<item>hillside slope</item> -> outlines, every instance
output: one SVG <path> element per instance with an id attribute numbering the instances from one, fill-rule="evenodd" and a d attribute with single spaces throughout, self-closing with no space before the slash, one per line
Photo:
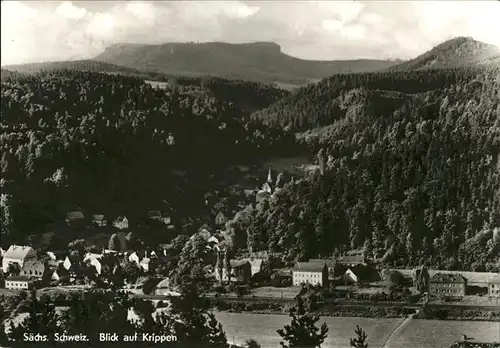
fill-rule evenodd
<path id="1" fill-rule="evenodd" d="M 221 177 L 213 174 L 235 163 L 246 163 L 294 150 L 295 136 L 250 120 L 247 113 L 230 102 L 217 98 L 208 90 L 191 86 L 168 86 L 157 90 L 139 78 L 97 73 L 65 70 L 51 73 L 33 75 L 2 81 L 1 157 L 2 191 L 2 243 L 22 243 L 27 234 L 39 234 L 50 225 L 60 221 L 69 210 L 81 209 L 88 214 L 101 213 L 111 216 L 127 215 L 131 222 L 138 216 L 167 203 L 174 208 L 178 217 L 203 219 L 210 213 L 206 207 L 204 194 L 215 191 Z M 163 231 L 157 237 L 152 231 L 144 232 L 143 240 L 154 240 L 156 244 L 167 241 L 176 236 Z M 234 89 L 233 94 L 244 93 L 253 87 Z M 63 238 L 71 238 L 62 233 Z"/>
<path id="2" fill-rule="evenodd" d="M 418 69 L 439 68 L 447 68 L 471 66 L 476 65 L 490 65 L 494 64 L 500 67 L 500 50 L 498 47 L 481 42 L 469 37 L 458 37 L 444 42 L 436 46 L 427 52 L 411 60 L 393 66 L 388 69 L 391 71 L 401 71 Z"/>
<path id="3" fill-rule="evenodd" d="M 283 253 L 286 260 L 306 259 L 334 254 L 343 250 L 364 247 L 368 256 L 377 259 L 390 250 L 384 261 L 391 266 L 410 266 L 426 264 L 439 269 L 486 271 L 500 271 L 500 237 L 492 232 L 500 224 L 500 70 L 492 68 L 463 68 L 336 76 L 302 89 L 270 108 L 273 114 L 257 113 L 271 124 L 306 130 L 300 136 L 316 154 L 316 159 L 321 171 L 304 180 L 289 184 L 278 193 L 267 209 L 255 209 L 241 225 L 241 230 L 250 231 L 249 247 Z M 486 236 L 477 240 L 476 235 Z M 318 129 L 309 128 L 324 125 Z"/>
<path id="4" fill-rule="evenodd" d="M 302 84 L 317 80 L 338 73 L 375 71 L 387 68 L 395 62 L 383 60 L 312 61 L 304 60 L 289 56 L 281 52 L 281 48 L 278 44 L 265 42 L 257 43 L 235 44 L 216 42 L 210 43 L 169 43 L 158 45 L 128 44 L 117 44 L 109 47 L 94 59 L 100 61 L 107 62 L 138 69 L 144 69 L 179 75 L 213 75 L 223 77 L 238 78 L 268 82 L 276 82 Z"/>
<path id="5" fill-rule="evenodd" d="M 480 67 L 468 69 L 440 69 L 387 72 L 360 74 L 352 74 L 336 75 L 301 88 L 266 108 L 253 113 L 253 117 L 271 125 L 276 125 L 298 131 L 304 131 L 312 128 L 330 125 L 351 113 L 356 117 L 363 119 L 362 109 L 358 112 L 358 108 L 367 108 L 387 112 L 389 104 L 391 112 L 402 105 L 404 101 L 417 95 L 448 87 L 462 81 L 467 81 L 483 71 Z M 372 96 L 366 100 L 366 93 Z M 373 110 L 372 114 L 378 112 Z"/>

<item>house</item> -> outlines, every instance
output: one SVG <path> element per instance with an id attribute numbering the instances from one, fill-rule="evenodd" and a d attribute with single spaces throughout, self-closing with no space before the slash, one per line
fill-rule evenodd
<path id="1" fill-rule="evenodd" d="M 149 211 L 148 213 L 148 217 L 152 220 L 158 221 L 164 223 L 162 224 L 169 225 L 171 222 L 171 218 L 169 217 L 163 216 L 162 212 L 160 211 Z"/>
<path id="2" fill-rule="evenodd" d="M 344 274 L 345 281 L 350 283 L 371 282 L 380 281 L 381 279 L 379 272 L 373 267 L 368 265 L 358 264 L 348 268 Z"/>
<path id="3" fill-rule="evenodd" d="M 168 277 L 164 278 L 156 285 L 154 292 L 154 295 L 166 295 L 170 294 L 171 290 L 170 285 L 171 287 L 170 278 Z"/>
<path id="4" fill-rule="evenodd" d="M 100 275 L 102 271 L 102 265 L 100 261 L 101 257 L 102 259 L 102 254 L 88 253 L 84 256 L 83 262 L 87 264 L 87 265 L 91 265 L 95 267 L 97 274 Z"/>
<path id="5" fill-rule="evenodd" d="M 61 265 L 60 266 L 54 269 L 52 274 L 51 276 L 51 280 L 58 281 L 65 281 L 69 279 L 69 273 L 67 269 Z"/>
<path id="6" fill-rule="evenodd" d="M 250 263 L 251 267 L 251 275 L 252 277 L 257 274 L 263 271 L 264 261 L 261 259 L 256 259 L 252 258 L 247 260 Z"/>
<path id="7" fill-rule="evenodd" d="M 335 270 L 336 262 L 334 259 L 310 259 L 309 262 L 319 263 L 323 263 L 327 265 L 328 270 L 329 274 L 329 279 L 330 279 L 334 278 L 335 274 Z"/>
<path id="8" fill-rule="evenodd" d="M 23 276 L 9 276 L 5 281 L 5 288 L 7 289 L 24 290 L 31 289 L 33 285 L 32 281 L 27 277 Z"/>
<path id="9" fill-rule="evenodd" d="M 150 268 L 150 263 L 151 259 L 149 258 L 144 258 L 139 262 L 139 266 L 147 272 Z"/>
<path id="10" fill-rule="evenodd" d="M 52 252 L 48 251 L 47 253 L 46 251 L 46 254 L 51 261 L 56 261 L 57 259 L 56 255 Z"/>
<path id="11" fill-rule="evenodd" d="M 328 268 L 325 263 L 305 262 L 297 262 L 292 272 L 292 280 L 294 286 L 299 286 L 302 284 L 307 284 L 318 285 L 322 286 L 327 285 L 328 281 Z"/>
<path id="12" fill-rule="evenodd" d="M 129 262 L 133 262 L 137 264 L 138 266 L 140 262 L 140 259 L 138 255 L 137 256 L 137 252 L 132 252 L 128 257 Z"/>
<path id="13" fill-rule="evenodd" d="M 248 260 L 230 260 L 230 271 L 231 281 L 236 282 L 246 283 L 250 280 L 251 276 L 251 266 Z M 219 267 L 215 266 L 215 276 L 217 280 L 222 281 L 228 281 L 228 273 L 225 264 L 222 270 L 222 277 L 221 279 L 220 271 Z"/>
<path id="14" fill-rule="evenodd" d="M 25 262 L 22 269 L 21 268 L 20 276 L 24 276 L 30 278 L 42 279 L 48 269 L 46 265 L 42 262 L 38 261 L 28 261 L 30 262 Z"/>
<path id="15" fill-rule="evenodd" d="M 225 224 L 227 220 L 223 212 L 220 212 L 216 215 L 215 220 L 215 224 L 219 226 L 223 225 Z"/>
<path id="16" fill-rule="evenodd" d="M 83 227 L 85 223 L 85 217 L 82 211 L 74 211 L 72 212 L 68 212 L 66 215 L 65 221 L 69 227 L 76 228 Z"/>
<path id="17" fill-rule="evenodd" d="M 25 262 L 32 261 L 37 261 L 37 255 L 34 249 L 29 246 L 25 246 L 11 245 L 7 251 L 4 254 L 2 261 L 2 268 L 4 273 L 8 273 L 9 265 L 14 263 L 18 264 L 21 270 Z"/>
<path id="18" fill-rule="evenodd" d="M 491 297 L 500 298 L 500 274 L 495 274 L 489 279 L 488 284 L 488 296 Z"/>
<path id="19" fill-rule="evenodd" d="M 462 275 L 458 274 L 452 274 L 436 273 L 430 278 L 429 285 L 429 295 L 436 296 L 461 297 L 466 296 L 466 291 L 467 281 Z"/>
<path id="20" fill-rule="evenodd" d="M 106 220 L 104 215 L 102 214 L 94 214 L 92 217 L 92 224 L 98 227 L 106 227 L 107 225 L 107 220 Z"/>
<path id="21" fill-rule="evenodd" d="M 130 228 L 129 227 L 129 223 L 128 219 L 124 216 L 120 216 L 113 222 L 113 226 L 116 228 L 121 230 Z"/>
<path id="22" fill-rule="evenodd" d="M 363 249 L 357 249 L 359 250 L 354 250 L 349 252 L 337 259 L 338 262 L 342 264 L 347 266 L 352 267 L 359 264 L 366 264 L 366 260 L 365 253 Z"/>

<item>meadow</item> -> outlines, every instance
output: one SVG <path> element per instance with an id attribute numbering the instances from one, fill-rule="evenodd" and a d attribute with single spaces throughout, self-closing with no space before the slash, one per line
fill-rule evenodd
<path id="1" fill-rule="evenodd" d="M 367 318 L 325 317 L 320 319 L 320 322 L 326 322 L 329 329 L 328 338 L 321 348 L 349 348 L 349 338 L 354 336 L 355 325 L 360 325 L 367 333 L 369 347 L 402 348 L 448 348 L 455 342 L 462 339 L 463 334 L 473 338 L 478 341 L 489 342 L 500 342 L 500 323 L 482 322 L 448 321 L 422 320 L 415 319 L 407 320 L 403 318 L 379 318 L 375 319 Z M 273 315 L 217 312 L 216 316 L 225 329 L 228 339 L 238 344 L 244 343 L 246 339 L 254 338 L 265 348 L 274 348 L 279 347 L 280 338 L 276 331 L 289 323 L 289 317 L 282 315 Z"/>

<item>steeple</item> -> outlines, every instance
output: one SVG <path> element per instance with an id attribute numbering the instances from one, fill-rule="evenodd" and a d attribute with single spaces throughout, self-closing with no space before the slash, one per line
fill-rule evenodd
<path id="1" fill-rule="evenodd" d="M 269 167 L 267 179 L 267 182 L 270 184 L 272 184 L 272 174 L 271 167 Z"/>

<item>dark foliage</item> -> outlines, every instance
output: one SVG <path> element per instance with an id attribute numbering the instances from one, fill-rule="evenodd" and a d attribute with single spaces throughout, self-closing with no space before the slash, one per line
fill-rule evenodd
<path id="1" fill-rule="evenodd" d="M 366 343 L 367 337 L 367 336 L 364 330 L 358 325 L 357 324 L 355 331 L 356 337 L 350 339 L 350 346 L 354 348 L 368 348 L 368 344 Z"/>
<path id="2" fill-rule="evenodd" d="M 307 312 L 302 299 L 300 297 L 297 299 L 297 304 L 290 311 L 291 323 L 282 329 L 277 330 L 278 334 L 282 337 L 283 341 L 280 343 L 283 348 L 314 348 L 319 347 L 324 341 L 327 336 L 328 328 L 324 322 L 319 329 L 316 324 L 319 319 L 318 316 Z"/>
<path id="3" fill-rule="evenodd" d="M 296 150 L 294 136 L 250 120 L 246 113 L 231 103 L 215 98 L 211 92 L 191 86 L 167 86 L 162 89 L 156 89 L 138 78 L 67 70 L 8 79 L 2 82 L 2 160 L 2 232 L 9 232 L 13 243 L 32 233 L 40 233 L 46 225 L 63 219 L 65 213 L 78 208 L 89 214 L 100 212 L 110 216 L 129 215 L 129 219 L 145 213 L 148 207 L 158 206 L 163 201 L 174 202 L 179 214 L 200 216 L 207 213 L 202 195 L 210 189 L 210 171 L 236 162 L 240 163 L 287 152 L 293 154 Z M 242 93 L 258 86 L 247 88 L 240 82 Z M 175 175 L 174 171 L 186 171 L 186 176 Z M 148 238 L 161 243 L 154 234 Z M 216 82 L 211 82 L 212 88 L 216 89 Z M 263 105 L 269 96 L 264 94 Z M 163 231 L 161 239 L 169 235 Z M 7 235 L 2 239 L 7 244 Z M 257 93 L 254 100 L 260 100 Z"/>
<path id="4" fill-rule="evenodd" d="M 381 113 L 361 112 L 339 117 L 339 121 L 305 139 L 317 153 L 316 160 L 320 170 L 306 179 L 287 184 L 276 196 L 267 210 L 255 209 L 246 221 L 245 229 L 259 237 L 250 239 L 254 251 L 264 248 L 287 255 L 289 260 L 331 255 L 344 249 L 364 247 L 370 258 L 396 266 L 427 264 L 435 268 L 492 271 L 499 269 L 500 239 L 495 229 L 500 223 L 500 106 L 498 70 L 443 70 L 439 71 L 420 71 L 401 74 L 378 74 L 337 76 L 323 81 L 316 86 L 301 90 L 298 94 L 280 103 L 287 112 L 275 114 L 280 122 L 311 126 L 322 118 L 318 115 L 335 116 L 325 104 L 344 90 L 363 85 L 367 88 L 397 90 L 412 94 L 411 100 L 396 110 L 390 108 Z M 421 94 L 425 89 L 433 92 Z M 370 104 L 363 99 L 362 105 Z"/>

